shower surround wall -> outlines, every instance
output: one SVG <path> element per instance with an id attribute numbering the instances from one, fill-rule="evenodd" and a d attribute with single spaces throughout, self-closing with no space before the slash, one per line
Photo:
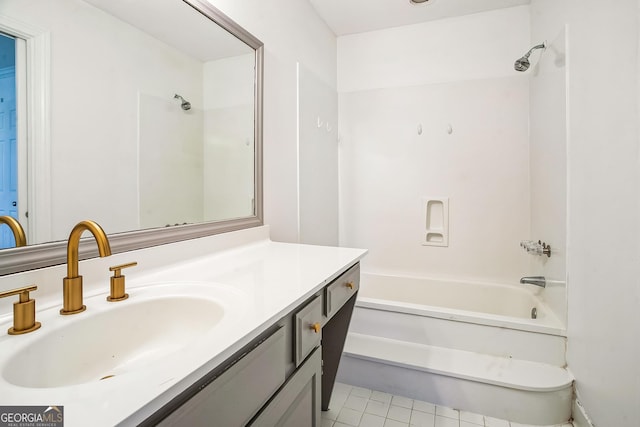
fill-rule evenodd
<path id="1" fill-rule="evenodd" d="M 203 115 L 200 109 L 193 108 L 187 112 L 183 111 L 176 100 L 144 94 L 139 94 L 138 176 L 139 198 L 138 208 L 139 212 L 139 228 L 161 227 L 169 224 L 201 222 L 203 218 Z"/>
<path id="2" fill-rule="evenodd" d="M 529 76 L 513 70 L 513 62 L 530 48 L 530 8 L 523 6 L 414 25 L 340 37 L 338 41 L 338 82 L 340 119 L 341 245 L 370 248 L 363 268 L 375 273 L 457 278 L 514 283 L 529 270 L 530 257 L 518 245 L 520 240 L 530 238 L 529 157 Z M 422 204 L 424 197 L 449 197 L 449 247 L 423 246 L 425 223 Z"/>
<path id="3" fill-rule="evenodd" d="M 299 186 L 299 243 L 334 246 L 338 244 L 338 192 L 338 102 L 336 90 L 324 83 L 310 70 L 300 65 L 298 76 L 299 130 L 298 152 Z"/>
<path id="4" fill-rule="evenodd" d="M 246 179 L 254 176 L 254 156 L 255 144 L 253 131 L 254 127 L 254 86 L 253 82 L 255 55 L 252 53 L 208 62 L 203 65 L 203 92 L 204 112 L 203 183 L 204 217 L 208 220 L 219 220 L 253 215 L 254 193 L 253 179 Z"/>
<path id="5" fill-rule="evenodd" d="M 531 0 L 532 35 L 551 38 L 568 26 L 567 86 L 568 90 L 568 226 L 568 339 L 567 362 L 576 379 L 576 395 L 595 426 L 640 426 L 640 370 L 638 364 L 640 357 L 640 322 L 638 278 L 640 274 L 640 221 L 640 179 L 638 135 L 639 5 L 638 0 L 620 0 L 612 3 L 595 0 Z M 578 409 L 574 414 L 576 427 L 589 427 Z"/>
<path id="6" fill-rule="evenodd" d="M 552 257 L 530 257 L 530 266 L 527 275 L 542 276 L 547 278 L 547 286 L 544 292 L 545 299 L 566 325 L 567 317 L 566 275 L 567 199 L 567 91 L 566 76 L 567 44 L 566 27 L 562 24 L 550 27 L 538 25 L 536 19 L 532 15 L 532 43 L 546 41 L 547 47 L 543 53 L 531 56 L 535 62 L 530 69 L 530 163 L 531 237 L 548 242 L 552 247 Z"/>

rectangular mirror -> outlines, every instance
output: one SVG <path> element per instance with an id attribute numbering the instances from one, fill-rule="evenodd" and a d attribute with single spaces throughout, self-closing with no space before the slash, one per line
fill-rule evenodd
<path id="1" fill-rule="evenodd" d="M 2 164 L 3 187 L 12 190 L 0 195 L 0 214 L 16 217 L 26 232 L 27 248 L 16 248 L 9 227 L 1 226 L 0 275 L 66 262 L 64 249 L 68 235 L 75 223 L 89 218 L 99 223 L 109 235 L 114 253 L 254 226 L 262 224 L 261 156 L 262 132 L 262 43 L 204 0 L 3 0 L 0 10 L 0 98 L 4 109 L 0 113 L 0 127 L 10 130 L 0 137 L 2 156 L 10 159 Z M 82 258 L 95 256 L 93 249 L 83 250 Z"/>

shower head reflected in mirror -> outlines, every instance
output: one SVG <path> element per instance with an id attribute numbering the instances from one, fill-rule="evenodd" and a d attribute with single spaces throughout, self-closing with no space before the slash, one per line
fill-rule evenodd
<path id="1" fill-rule="evenodd" d="M 186 111 L 190 110 L 191 108 L 191 103 L 187 101 L 181 96 L 177 94 L 175 94 L 174 97 L 174 99 L 179 99 L 181 102 L 181 108 Z"/>
<path id="2" fill-rule="evenodd" d="M 514 70 L 521 72 L 527 71 L 530 65 L 529 57 L 534 50 L 539 49 L 546 49 L 546 42 L 541 44 L 540 44 L 533 47 L 522 57 L 515 61 L 514 66 Z"/>

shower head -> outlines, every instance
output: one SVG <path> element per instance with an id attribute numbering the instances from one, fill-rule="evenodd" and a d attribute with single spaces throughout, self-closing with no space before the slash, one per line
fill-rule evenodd
<path id="1" fill-rule="evenodd" d="M 529 58 L 525 56 L 515 61 L 514 68 L 516 71 L 523 72 L 527 70 L 530 66 L 530 61 L 527 59 Z"/>
<path id="2" fill-rule="evenodd" d="M 514 66 L 514 70 L 521 72 L 527 71 L 530 66 L 530 62 L 528 58 L 534 50 L 539 49 L 546 49 L 546 43 L 542 43 L 533 47 L 522 57 L 515 61 Z"/>
<path id="3" fill-rule="evenodd" d="M 174 97 L 174 99 L 179 99 L 181 102 L 181 108 L 186 111 L 191 109 L 191 105 L 190 102 L 186 101 L 183 97 L 177 94 L 175 94 Z"/>

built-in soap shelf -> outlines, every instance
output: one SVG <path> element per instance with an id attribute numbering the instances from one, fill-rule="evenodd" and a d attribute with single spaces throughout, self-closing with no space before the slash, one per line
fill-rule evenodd
<path id="1" fill-rule="evenodd" d="M 449 199 L 445 197 L 422 198 L 424 213 L 423 217 L 425 222 L 424 238 L 422 244 L 426 246 L 436 246 L 447 247 L 449 239 Z"/>

